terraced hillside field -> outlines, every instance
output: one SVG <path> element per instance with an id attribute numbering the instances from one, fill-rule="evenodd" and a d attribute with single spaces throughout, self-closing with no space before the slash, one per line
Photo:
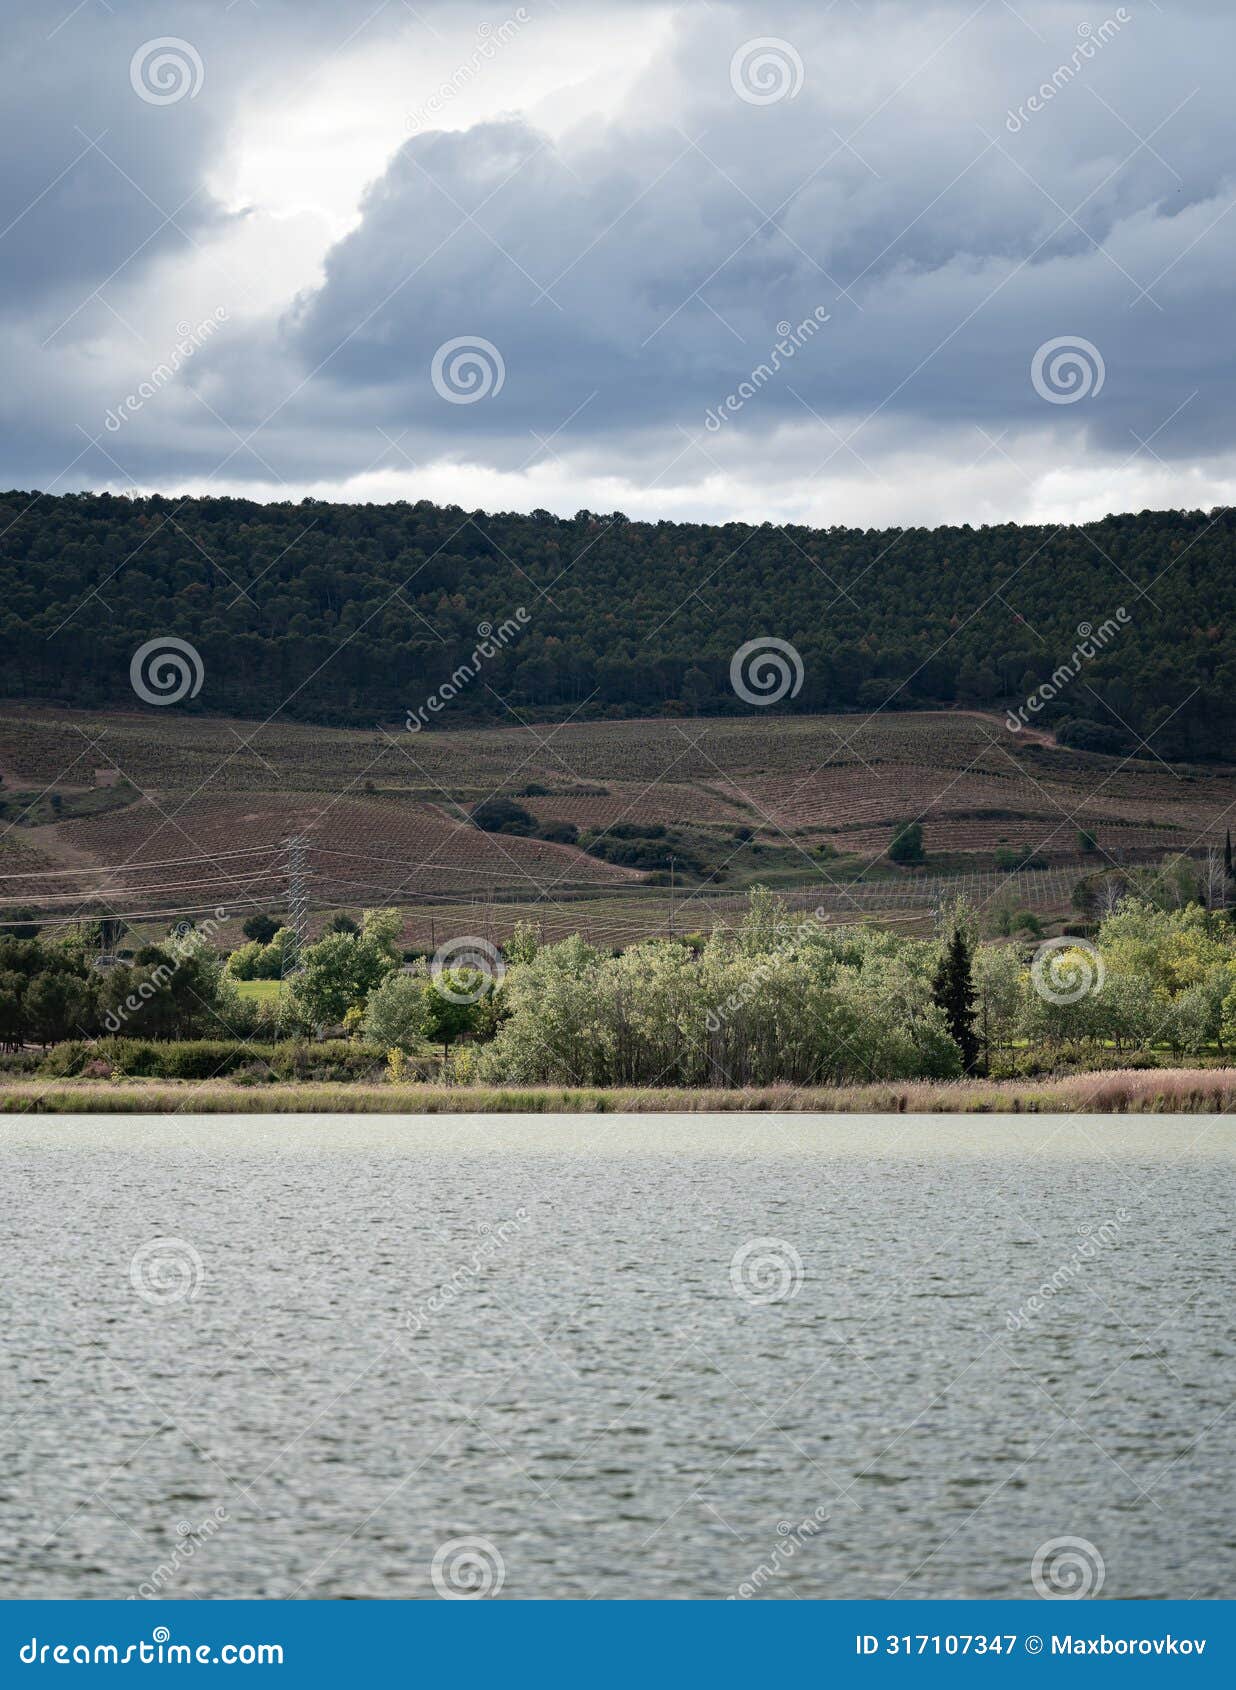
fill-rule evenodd
<path id="1" fill-rule="evenodd" d="M 1184 767 L 1075 753 L 976 713 L 931 712 L 856 716 L 648 720 L 413 733 L 396 723 L 361 732 L 179 716 L 169 709 L 90 717 L 53 709 L 0 707 L 0 771 L 6 803 L 0 830 L 0 908 L 35 907 L 48 922 L 104 913 L 156 922 L 221 906 L 225 942 L 254 909 L 280 910 L 288 890 L 288 838 L 302 838 L 305 880 L 315 926 L 339 910 L 392 902 L 405 908 L 407 942 L 421 944 L 458 924 L 501 937 L 518 916 L 533 916 L 552 932 L 590 930 L 616 944 L 648 931 L 699 928 L 740 908 L 745 888 L 758 880 L 818 897 L 838 920 L 908 911 L 928 901 L 913 883 L 962 872 L 991 878 L 991 896 L 1004 897 L 995 854 L 1033 855 L 1057 873 L 1020 875 L 1006 890 L 1021 908 L 1066 904 L 1069 878 L 1103 861 L 1130 862 L 1221 845 L 1236 811 L 1236 768 Z M 509 798 L 526 812 L 527 834 L 481 831 L 470 812 L 491 797 Z M 910 818 L 923 823 L 926 863 L 899 869 L 886 857 L 894 826 Z M 1093 835 L 1095 851 L 1082 853 L 1081 831 Z"/>

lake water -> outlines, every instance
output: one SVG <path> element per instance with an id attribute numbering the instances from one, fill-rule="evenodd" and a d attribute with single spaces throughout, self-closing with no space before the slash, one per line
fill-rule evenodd
<path id="1" fill-rule="evenodd" d="M 1080 1577 L 1102 1597 L 1220 1597 L 1234 1587 L 1233 1204 L 1236 1128 L 1227 1118 L 755 1117 L 11 1118 L 0 1123 L 5 1219 L 0 1281 L 6 1361 L 0 1392 L 0 1578 L 5 1596 L 419 1597 L 482 1587 L 504 1597 L 1034 1597 L 1031 1562 L 1055 1538 L 1085 1540 L 1041 1577 Z"/>

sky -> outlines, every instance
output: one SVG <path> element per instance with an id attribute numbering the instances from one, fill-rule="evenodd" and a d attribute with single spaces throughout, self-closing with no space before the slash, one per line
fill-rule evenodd
<path id="1" fill-rule="evenodd" d="M 1230 93 L 1236 9 L 1213 0 L 758 3 L 436 4 L 431 0 L 9 1 L 0 53 L 5 170 L 0 187 L 3 484 L 42 491 L 197 492 L 267 499 L 431 500 L 487 510 L 624 511 L 629 517 L 857 525 L 1079 520 L 1140 508 L 1203 508 L 1236 501 L 1235 191 Z"/>

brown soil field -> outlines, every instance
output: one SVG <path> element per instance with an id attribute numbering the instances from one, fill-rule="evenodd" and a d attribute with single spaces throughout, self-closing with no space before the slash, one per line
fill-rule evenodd
<path id="1" fill-rule="evenodd" d="M 1012 734 L 997 715 L 941 711 L 855 716 L 611 721 L 411 733 L 400 723 L 363 731 L 245 722 L 154 709 L 96 716 L 47 707 L 0 705 L 1 794 L 86 792 L 120 775 L 136 795 L 124 808 L 30 828 L 11 812 L 0 826 L 0 896 L 10 908 L 31 900 L 60 920 L 87 910 L 133 916 L 226 906 L 225 943 L 254 908 L 278 908 L 286 893 L 288 836 L 303 835 L 315 928 L 334 910 L 394 902 L 406 909 L 405 941 L 424 945 L 457 925 L 501 939 L 519 914 L 534 918 L 553 936 L 580 929 L 606 943 L 624 944 L 641 933 L 696 928 L 709 903 L 702 887 L 679 886 L 677 900 L 637 869 L 608 863 L 574 846 L 477 830 L 467 819 L 475 804 L 495 794 L 513 797 L 541 823 L 570 822 L 583 832 L 633 824 L 695 829 L 695 844 L 724 871 L 724 893 L 755 882 L 823 887 L 866 870 L 893 883 L 908 875 L 886 861 L 892 827 L 905 818 L 923 821 L 929 873 L 994 870 L 999 847 L 1035 852 L 1056 868 L 1076 871 L 1220 845 L 1236 814 L 1236 767 L 1169 767 L 1156 760 L 1103 757 L 1064 750 L 1044 735 Z M 755 849 L 737 864 L 739 830 L 749 830 Z M 1081 855 L 1080 828 L 1093 830 L 1099 851 Z M 1068 911 L 1052 878 L 1053 909 Z"/>

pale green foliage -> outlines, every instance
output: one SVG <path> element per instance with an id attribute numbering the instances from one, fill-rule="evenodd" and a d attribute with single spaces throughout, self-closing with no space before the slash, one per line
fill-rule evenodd
<path id="1" fill-rule="evenodd" d="M 960 1055 L 931 993 L 940 944 L 863 926 L 828 927 L 765 889 L 757 889 L 738 930 L 719 929 L 699 948 L 651 939 L 615 957 L 578 937 L 543 946 L 531 926 L 522 925 L 505 945 L 506 979 L 494 990 L 467 970 L 431 979 L 424 964 L 401 973 L 394 956 L 400 928 L 396 911 L 367 911 L 360 935 L 333 933 L 307 948 L 284 1013 L 316 1026 L 352 1015 L 367 1042 L 412 1056 L 437 1046 L 446 1072 L 458 1081 L 644 1086 L 819 1085 L 956 1077 Z M 990 1054 L 1027 1045 L 1048 1052 L 1085 1044 L 1125 1051 L 1164 1046 L 1189 1053 L 1236 1043 L 1236 928 L 1194 904 L 1173 908 L 1174 892 L 1162 901 L 1127 897 L 1089 940 L 1052 949 L 1050 959 L 1063 977 L 1093 981 L 1072 1003 L 1036 990 L 1032 971 L 1037 943 L 977 944 L 973 957 L 977 1033 Z M 974 936 L 979 922 L 973 910 L 955 905 L 949 915 Z M 192 935 L 177 943 L 196 956 L 202 943 Z M 229 996 L 239 952 L 220 984 Z"/>
<path id="2" fill-rule="evenodd" d="M 1010 1044 L 1015 1036 L 1028 983 L 1028 969 L 1013 946 L 978 946 L 973 954 L 973 975 L 976 992 L 976 1029 L 980 1037 L 988 1039 L 993 1047 Z"/>
<path id="3" fill-rule="evenodd" d="M 716 933 L 698 958 L 681 945 L 652 940 L 609 958 L 577 938 L 542 948 L 531 963 L 510 969 L 503 988 L 504 1018 L 493 1042 L 479 1054 L 479 1078 L 523 1082 L 658 1085 L 820 1083 L 926 1075 L 951 1078 L 961 1069 L 958 1054 L 930 995 L 928 950 L 863 930 L 827 931 L 804 916 L 787 914 L 781 901 L 761 893 L 738 934 Z"/>
<path id="4" fill-rule="evenodd" d="M 945 938 L 955 930 L 961 931 L 969 949 L 973 952 L 980 939 L 981 923 L 980 912 L 963 894 L 943 901 L 936 910 L 935 925 L 938 937 Z"/>
<path id="5" fill-rule="evenodd" d="M 412 1054 L 424 1044 L 424 997 L 429 982 L 426 974 L 391 973 L 370 995 L 361 1025 L 364 1039 L 368 1042 L 389 1049 L 396 1048 Z"/>
<path id="6" fill-rule="evenodd" d="M 227 971 L 235 980 L 280 979 L 284 972 L 285 949 L 294 937 L 288 927 L 279 928 L 267 945 L 257 941 L 250 941 L 233 952 L 227 963 Z"/>
<path id="7" fill-rule="evenodd" d="M 1072 1003 L 1047 1002 L 1031 989 L 1024 992 L 1019 1031 L 1030 1042 L 1110 1041 L 1119 1050 L 1164 1044 L 1175 1050 L 1196 1051 L 1236 1034 L 1235 1009 L 1236 962 L 1230 925 L 1195 904 L 1176 908 L 1130 896 L 1102 923 L 1094 949 L 1064 954 L 1059 965 L 1064 971 L 1073 966 L 1098 978 L 1096 958 L 1102 963 L 1103 984 Z"/>
<path id="8" fill-rule="evenodd" d="M 1200 882 L 1197 864 L 1186 856 L 1180 854 L 1165 857 L 1159 866 L 1140 867 L 1128 872 L 1127 878 L 1130 890 L 1143 905 L 1155 905 L 1164 910 L 1180 910 L 1199 897 Z"/>
<path id="9" fill-rule="evenodd" d="M 365 910 L 362 915 L 360 941 L 371 944 L 394 961 L 398 961 L 398 943 L 403 924 L 403 918 L 397 909 L 389 907 Z"/>
<path id="10" fill-rule="evenodd" d="M 959 1053 L 930 997 L 939 943 L 907 939 L 868 927 L 828 928 L 761 888 L 738 931 L 716 930 L 699 953 L 667 941 L 647 941 L 614 958 L 577 938 L 540 948 L 525 961 L 512 958 L 492 1021 L 497 1033 L 467 1065 L 481 1079 L 500 1082 L 669 1086 L 845 1083 L 958 1075 Z M 1236 1037 L 1236 934 L 1227 922 L 1195 906 L 1169 908 L 1130 898 L 1103 925 L 1096 940 L 1053 949 L 1048 957 L 1062 982 L 1090 982 L 1072 1002 L 1059 1002 L 1036 989 L 1030 968 L 1039 947 L 1033 942 L 975 947 L 976 1031 L 991 1053 L 1024 1042 L 1048 1049 L 1088 1043 L 1127 1049 L 1160 1045 L 1193 1052 Z M 973 935 L 979 918 L 965 906 L 950 911 Z"/>
<path id="11" fill-rule="evenodd" d="M 509 964 L 532 962 L 540 946 L 539 931 L 531 921 L 522 920 L 517 923 L 511 936 L 502 947 L 505 960 Z"/>
<path id="12" fill-rule="evenodd" d="M 432 979 L 423 969 L 410 973 L 391 973 L 370 995 L 362 1024 L 365 1038 L 369 1042 L 414 1053 L 428 1044 L 441 1044 L 445 1052 L 456 1039 L 477 1031 L 485 1016 L 481 1001 L 461 1001 L 485 990 L 485 979 L 475 970 L 444 971 Z"/>

